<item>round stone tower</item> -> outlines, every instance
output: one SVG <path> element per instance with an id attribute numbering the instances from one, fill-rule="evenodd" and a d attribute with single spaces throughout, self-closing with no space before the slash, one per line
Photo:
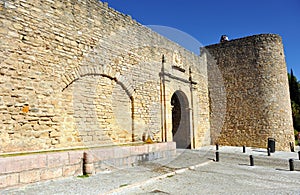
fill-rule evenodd
<path id="1" fill-rule="evenodd" d="M 211 106 L 211 126 L 212 142 L 227 145 L 239 146 L 243 145 L 255 147 L 267 147 L 267 142 L 268 138 L 275 138 L 277 150 L 289 150 L 289 143 L 294 141 L 291 106 L 290 101 L 287 72 L 282 42 L 280 35 L 270 34 L 256 35 L 208 46 L 203 49 L 208 54 L 208 75 Z M 217 105 L 223 102 L 225 109 L 222 123 L 216 123 L 220 117 L 220 111 Z M 213 83 L 216 79 L 216 66 L 220 73 L 223 86 L 217 86 Z M 224 97 L 224 101 L 220 101 L 220 97 Z M 222 96 L 221 92 L 226 95 Z"/>

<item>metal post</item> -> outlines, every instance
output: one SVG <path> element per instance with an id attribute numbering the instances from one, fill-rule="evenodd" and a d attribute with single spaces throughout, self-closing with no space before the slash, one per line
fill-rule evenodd
<path id="1" fill-rule="evenodd" d="M 246 146 L 243 146 L 243 153 L 246 153 Z"/>
<path id="2" fill-rule="evenodd" d="M 268 157 L 269 156 L 271 155 L 270 150 L 270 148 L 267 148 Z"/>
<path id="3" fill-rule="evenodd" d="M 217 150 L 216 155 L 216 162 L 219 162 L 219 152 Z"/>
<path id="4" fill-rule="evenodd" d="M 290 171 L 294 171 L 294 160 L 293 159 L 289 159 L 289 165 Z"/>
<path id="5" fill-rule="evenodd" d="M 300 161 L 300 151 L 298 151 L 298 157 Z"/>
<path id="6" fill-rule="evenodd" d="M 250 157 L 250 166 L 254 166 L 254 160 L 252 155 L 248 156 Z"/>
<path id="7" fill-rule="evenodd" d="M 83 153 L 82 166 L 82 173 L 83 175 L 87 175 L 87 171 L 86 167 L 87 161 L 87 153 L 85 152 Z"/>
<path id="8" fill-rule="evenodd" d="M 291 152 L 295 152 L 294 147 L 294 143 L 292 142 L 290 142 L 290 148 Z"/>
<path id="9" fill-rule="evenodd" d="M 216 150 L 219 150 L 219 146 L 220 145 L 216 144 Z"/>

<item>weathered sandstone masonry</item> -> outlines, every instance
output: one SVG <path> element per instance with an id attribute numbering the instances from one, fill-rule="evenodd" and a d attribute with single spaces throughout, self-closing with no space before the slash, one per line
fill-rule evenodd
<path id="1" fill-rule="evenodd" d="M 189 142 L 193 144 L 193 149 L 209 142 L 209 123 L 208 94 L 206 64 L 200 57 L 195 55 L 138 23 L 129 17 L 110 8 L 104 3 L 94 0 L 79 1 L 75 0 L 64 1 L 60 0 L 49 1 L 44 0 L 1 1 L 1 45 L 1 92 L 0 107 L 2 125 L 0 134 L 1 144 L 0 153 L 24 151 L 120 144 L 142 141 L 143 136 L 151 135 L 156 142 L 172 141 L 172 110 L 171 101 L 172 95 L 176 92 L 185 94 L 187 104 L 185 109 L 192 109 L 190 114 L 195 122 L 191 125 L 191 121 L 187 122 L 189 126 L 193 126 L 193 136 L 189 136 Z"/>
<path id="2" fill-rule="evenodd" d="M 211 123 L 212 143 L 218 143 L 226 145 L 244 145 L 266 148 L 268 138 L 276 138 L 276 149 L 289 150 L 289 142 L 293 142 L 293 127 L 291 115 L 291 110 L 288 87 L 287 73 L 281 37 L 273 34 L 262 34 L 234 40 L 228 42 L 207 46 L 203 50 L 210 54 L 208 69 L 208 74 L 211 105 Z M 217 68 L 212 65 L 217 64 Z"/>
<path id="3" fill-rule="evenodd" d="M 94 0 L 0 0 L 0 139 L 1 167 L 5 167 L 0 173 L 2 187 L 28 183 L 46 179 L 44 172 L 50 175 L 48 179 L 80 174 L 85 169 L 90 173 L 96 173 L 104 159 L 107 163 L 116 158 L 123 162 L 133 162 L 169 156 L 173 154 L 176 147 L 173 141 L 177 142 L 177 147 L 198 148 L 203 145 L 210 144 L 209 107 L 207 72 L 206 60 L 188 51 L 131 19 L 131 17 L 120 13 L 108 7 L 106 3 Z M 6 167 L 6 163 L 14 161 L 22 163 L 19 159 L 19 154 L 27 154 L 24 160 L 28 166 L 19 169 L 17 164 L 11 164 L 17 167 Z M 75 149 L 80 149 L 91 148 L 84 153 L 79 152 L 75 165 L 69 161 Z M 150 136 L 154 144 L 139 146 L 138 152 L 129 152 Z M 41 157 L 46 161 L 34 167 L 29 166 L 31 158 L 36 159 Z M 128 149 L 120 149 L 112 154 L 109 148 L 122 147 L 130 144 Z M 79 163 L 83 161 L 83 154 L 87 154 L 86 167 L 80 167 Z M 57 162 L 50 166 L 53 155 L 59 156 Z M 65 171 L 65 166 L 71 166 L 72 172 Z M 64 152 L 55 155 L 51 152 L 60 150 Z M 27 180 L 22 175 L 32 178 Z M 40 151 L 41 155 L 33 154 Z M 107 159 L 102 157 L 106 154 Z"/>

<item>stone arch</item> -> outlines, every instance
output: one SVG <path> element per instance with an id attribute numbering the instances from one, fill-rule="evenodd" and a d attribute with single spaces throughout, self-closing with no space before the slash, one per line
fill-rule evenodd
<path id="1" fill-rule="evenodd" d="M 63 91 L 75 81 L 87 75 L 104 76 L 116 81 L 117 83 L 121 85 L 126 92 L 129 97 L 132 98 L 135 90 L 133 85 L 126 76 L 122 75 L 118 72 L 117 72 L 110 66 L 93 66 L 95 67 L 89 66 L 82 66 L 75 68 L 71 71 L 65 74 L 61 77 L 61 79 L 64 84 L 64 86 L 62 90 Z"/>
<path id="2" fill-rule="evenodd" d="M 127 113 L 126 118 L 124 112 L 123 112 L 117 116 L 116 112 L 114 120 L 111 124 L 120 124 L 119 126 L 125 127 L 123 129 L 111 127 L 111 131 L 106 131 L 101 134 L 103 138 L 100 139 L 101 144 L 107 144 L 109 139 L 111 139 L 112 143 L 124 143 L 130 141 L 130 142 L 134 141 L 134 124 L 133 120 L 134 100 L 133 100 L 135 93 L 134 87 L 131 81 L 125 76 L 116 71 L 112 68 L 108 66 L 104 67 L 100 66 L 100 67 L 83 66 L 74 69 L 61 77 L 64 85 L 63 92 L 69 88 L 79 80 L 84 79 L 89 77 L 93 77 L 97 76 L 108 79 L 114 81 L 119 88 L 119 90 L 125 92 L 120 97 L 120 93 L 117 97 L 119 104 L 119 108 L 115 109 L 114 103 L 111 107 L 114 113 L 115 110 L 126 107 L 130 107 Z M 98 115 L 103 113 L 98 113 L 99 108 L 103 102 L 99 102 L 94 105 L 96 107 L 92 109 L 93 121 L 97 121 Z M 84 112 L 83 113 L 81 110 L 77 111 L 78 118 L 85 118 Z M 85 127 L 91 127 L 85 122 L 79 121 L 79 123 L 77 118 L 74 122 L 78 125 L 85 123 Z M 126 98 L 130 101 L 126 104 L 122 104 Z M 82 139 L 85 144 L 87 144 L 87 140 L 92 143 L 95 143 L 86 139 Z M 82 131 L 78 134 L 84 135 L 86 132 Z M 122 124 L 125 121 L 127 125 Z M 101 122 L 97 122 L 97 123 L 101 125 Z M 124 131 L 128 129 L 127 133 Z M 84 98 L 87 96 L 81 96 Z M 121 136 L 125 134 L 127 136 Z M 112 95 L 112 100 L 114 97 Z M 88 111 L 91 112 L 91 110 Z M 107 121 L 104 122 L 107 123 Z"/>
<path id="3" fill-rule="evenodd" d="M 190 149 L 191 147 L 191 138 L 190 113 L 188 97 L 186 95 L 183 91 L 178 90 L 176 91 L 175 91 L 171 98 L 172 112 L 172 129 L 173 141 L 175 141 L 177 146 L 177 148 L 186 148 Z"/>

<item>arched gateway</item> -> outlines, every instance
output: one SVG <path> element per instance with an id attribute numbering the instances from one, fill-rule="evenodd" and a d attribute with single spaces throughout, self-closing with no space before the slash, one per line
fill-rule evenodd
<path id="1" fill-rule="evenodd" d="M 173 95 L 171 99 L 172 111 L 172 129 L 173 141 L 176 142 L 176 147 L 179 148 L 186 148 L 190 149 L 191 147 L 191 138 L 190 117 L 190 113 L 188 100 L 185 94 L 181 91 L 176 91 Z"/>

